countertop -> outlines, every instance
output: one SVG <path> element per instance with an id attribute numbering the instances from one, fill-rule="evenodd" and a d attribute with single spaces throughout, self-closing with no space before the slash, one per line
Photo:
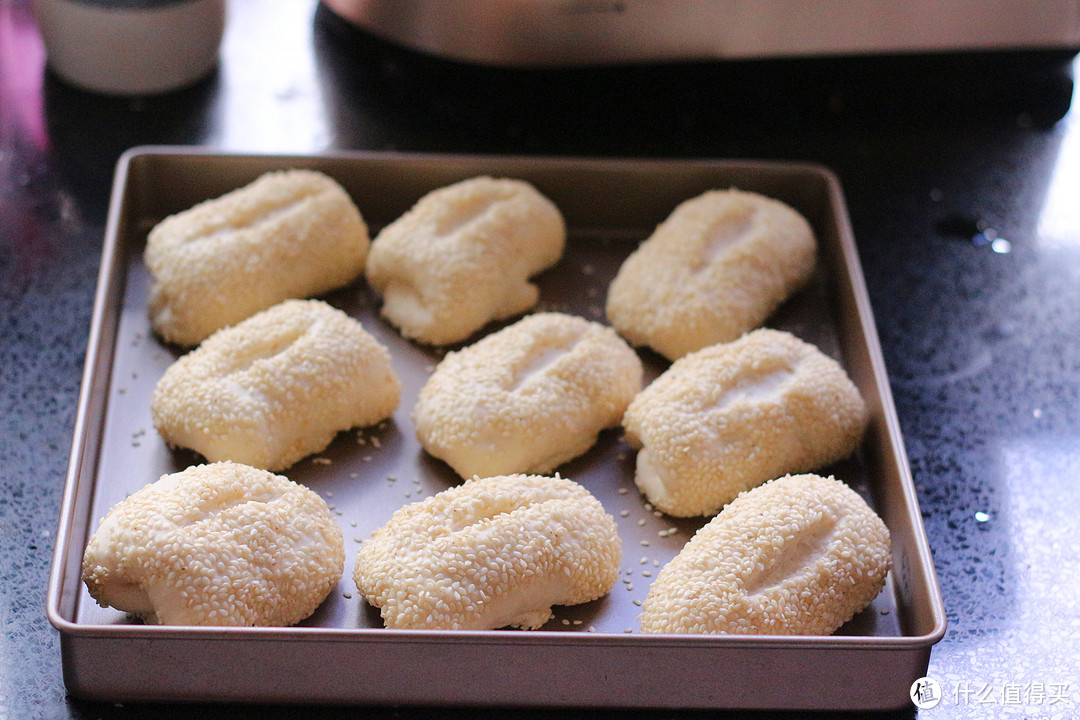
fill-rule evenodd
<path id="1" fill-rule="evenodd" d="M 1080 345 L 1080 119 L 1073 107 L 1072 52 L 706 63 L 539 72 L 462 66 L 409 53 L 356 33 L 311 2 L 232 1 L 219 67 L 211 77 L 181 92 L 150 98 L 105 98 L 71 88 L 49 72 L 28 0 L 4 0 L 0 5 L 0 622 L 0 720 L 28 718 L 502 716 L 505 711 L 442 708 L 280 709 L 247 706 L 180 708 L 80 701 L 66 696 L 57 633 L 47 621 L 44 603 L 85 355 L 112 175 L 121 152 L 139 144 L 178 144 L 241 152 L 310 153 L 341 149 L 661 158 L 736 158 L 812 161 L 833 169 L 843 186 L 949 622 L 946 635 L 933 649 L 928 673 L 944 690 L 939 706 L 871 717 L 1080 717 L 1080 492 Z M 675 717 L 678 712 L 611 712 L 597 714 Z M 535 709 L 528 715 L 556 717 L 570 713 Z M 844 687 L 823 687 L 822 692 L 842 696 Z"/>

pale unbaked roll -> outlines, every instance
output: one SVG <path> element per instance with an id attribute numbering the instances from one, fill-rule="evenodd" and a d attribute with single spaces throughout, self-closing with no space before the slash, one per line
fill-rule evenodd
<path id="1" fill-rule="evenodd" d="M 625 409 L 642 385 L 642 366 L 637 354 L 611 328 L 579 317 L 558 313 L 541 313 L 527 317 L 443 359 L 423 387 L 412 415 L 419 441 L 429 453 L 447 462 L 464 478 L 514 473 L 545 473 L 588 450 L 596 441 L 600 430 L 618 425 Z"/>
<path id="2" fill-rule="evenodd" d="M 358 549 L 354 573 L 355 584 L 368 602 L 379 609 L 387 628 L 475 630 L 508 627 L 536 630 L 550 618 L 552 605 L 572 605 L 592 601 L 608 593 L 618 578 L 621 548 L 615 521 L 583 486 L 564 478 L 516 475 L 474 479 L 397 510 L 387 524 L 376 531 Z"/>
<path id="3" fill-rule="evenodd" d="M 230 460 L 270 470 L 285 469 L 303 457 L 325 449 L 338 431 L 371 425 L 391 416 L 400 400 L 400 383 L 392 367 L 390 355 L 354 318 L 320 300 L 288 300 L 218 332 L 168 368 L 154 390 L 151 409 L 155 427 L 168 444 L 193 449 L 211 461 Z"/>
<path id="4" fill-rule="evenodd" d="M 874 600 L 883 588 L 891 562 L 889 531 L 884 523 L 856 492 L 838 480 L 810 474 L 778 478 L 742 494 L 695 534 L 675 558 L 664 567 L 650 588 L 639 617 L 643 633 L 822 635 L 831 634 Z"/>
<path id="5" fill-rule="evenodd" d="M 244 187 L 164 219 L 149 233 L 144 259 L 154 279 L 148 306 L 152 327 L 164 340 L 182 345 L 196 345 L 215 331 L 240 321 L 283 300 L 316 296 L 348 284 L 362 273 L 370 244 L 367 226 L 348 194 L 330 177 L 307 169 L 270 172 Z"/>
<path id="6" fill-rule="evenodd" d="M 739 493 L 780 475 L 814 470 L 849 456 L 860 442 L 867 420 L 867 408 L 860 393 L 841 366 L 814 346 L 786 332 L 760 328 L 731 343 L 714 345 L 679 359 L 630 403 L 623 421 L 628 442 L 638 449 L 635 482 L 653 505 L 673 516 L 713 515 Z"/>
<path id="7" fill-rule="evenodd" d="M 83 579 L 91 596 L 98 602 L 138 616 L 149 622 L 171 625 L 285 626 L 295 624 L 313 613 L 339 581 L 345 568 L 342 533 L 325 502 L 315 492 L 282 476 L 236 463 L 213 463 L 164 476 L 113 506 L 89 541 L 83 557 Z"/>
<path id="8" fill-rule="evenodd" d="M 625 260 L 609 287 L 606 305 L 607 320 L 634 345 L 649 346 L 671 360 L 712 344 L 730 341 L 759 326 L 788 298 L 809 281 L 816 263 L 816 242 L 810 225 L 797 211 L 779 201 L 761 195 L 732 189 L 711 191 L 684 202 Z"/>
<path id="9" fill-rule="evenodd" d="M 382 313 L 408 338 L 438 346 L 463 341 L 490 321 L 509 318 L 523 313 L 535 305 L 540 291 L 528 279 L 558 262 L 565 246 L 565 221 L 554 204 L 523 180 L 477 177 L 432 191 L 401 217 L 381 231 L 374 240 L 365 273 L 370 285 L 383 295 Z"/>

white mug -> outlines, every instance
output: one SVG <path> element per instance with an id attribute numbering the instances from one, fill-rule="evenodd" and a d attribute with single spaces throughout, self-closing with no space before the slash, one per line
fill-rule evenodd
<path id="1" fill-rule="evenodd" d="M 210 73 L 216 65 L 225 23 L 225 0 L 33 0 L 49 66 L 61 79 L 84 89 L 105 94 L 142 95 L 168 92 L 193 84 Z"/>

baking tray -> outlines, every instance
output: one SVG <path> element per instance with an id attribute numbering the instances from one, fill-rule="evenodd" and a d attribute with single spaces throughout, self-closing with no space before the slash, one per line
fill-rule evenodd
<path id="1" fill-rule="evenodd" d="M 944 634 L 944 614 L 839 182 L 827 169 L 815 165 L 706 160 L 642 160 L 353 153 L 296 156 L 222 155 L 191 148 L 137 147 L 120 158 L 115 178 L 81 395 L 48 599 L 48 616 L 60 634 L 65 685 L 75 696 L 113 701 L 246 701 L 266 703 L 398 704 L 674 708 L 874 709 L 905 707 L 911 682 L 925 674 L 932 645 Z M 681 201 L 712 188 L 740 187 L 784 200 L 807 216 L 819 238 L 822 262 L 810 286 L 777 311 L 767 325 L 792 331 L 841 361 L 868 401 L 873 416 L 864 443 L 852 458 L 827 469 L 859 491 L 886 521 L 893 539 L 894 567 L 878 600 L 829 637 L 667 636 L 640 634 L 636 619 L 651 580 L 704 521 L 669 518 L 653 511 L 633 485 L 634 456 L 617 429 L 606 431 L 591 451 L 557 470 L 587 487 L 616 518 L 623 543 L 622 579 L 607 597 L 584 605 L 555 609 L 555 617 L 539 631 L 388 631 L 351 584 L 355 548 L 396 509 L 460 482 L 448 467 L 421 451 L 408 419 L 418 391 L 444 352 L 405 341 L 378 314 L 379 300 L 362 280 L 325 298 L 359 319 L 390 350 L 403 385 L 402 402 L 394 418 L 374 428 L 342 433 L 325 452 L 301 461 L 284 474 L 325 496 L 345 532 L 347 556 L 343 581 L 309 620 L 290 628 L 199 628 L 148 626 L 93 603 L 79 579 L 84 544 L 110 506 L 144 484 L 200 461 L 191 451 L 169 450 L 153 430 L 149 409 L 153 385 L 181 352 L 151 335 L 145 308 L 150 279 L 142 258 L 146 233 L 161 218 L 250 182 L 265 171 L 289 167 L 317 168 L 337 179 L 350 193 L 375 233 L 430 190 L 481 173 L 529 180 L 561 208 L 570 235 L 563 261 L 539 277 L 540 309 L 565 311 L 602 321 L 606 286 L 627 254 Z M 660 356 L 641 350 L 648 380 L 668 366 Z"/>

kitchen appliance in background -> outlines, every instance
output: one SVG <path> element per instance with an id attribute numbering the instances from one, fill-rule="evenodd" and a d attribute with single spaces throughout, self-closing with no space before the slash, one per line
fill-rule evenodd
<path id="1" fill-rule="evenodd" d="M 500 66 L 547 67 L 647 62 L 957 52 L 1080 49 L 1080 0 L 883 0 L 322 0 L 334 13 L 375 36 L 419 52 L 460 61 Z"/>

